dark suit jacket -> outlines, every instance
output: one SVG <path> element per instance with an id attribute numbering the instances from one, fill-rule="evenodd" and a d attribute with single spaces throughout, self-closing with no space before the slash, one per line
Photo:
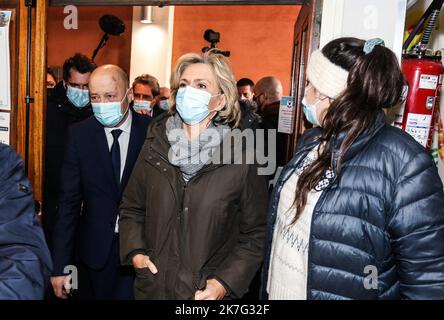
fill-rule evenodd
<path id="1" fill-rule="evenodd" d="M 132 112 L 132 124 L 127 156 L 120 191 L 114 179 L 108 144 L 103 126 L 93 117 L 72 126 L 70 130 L 62 171 L 60 200 L 53 240 L 54 275 L 62 275 L 64 267 L 73 263 L 73 255 L 76 242 L 78 244 L 76 254 L 89 268 L 97 270 L 103 268 L 107 261 L 111 248 L 118 211 L 122 193 L 127 183 L 138 155 L 145 139 L 147 128 L 151 118 Z"/>

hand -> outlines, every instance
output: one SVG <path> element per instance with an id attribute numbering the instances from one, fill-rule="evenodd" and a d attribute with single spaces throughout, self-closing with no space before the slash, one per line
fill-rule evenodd
<path id="1" fill-rule="evenodd" d="M 208 281 L 207 279 L 207 284 L 205 290 L 200 290 L 196 291 L 195 296 L 195 300 L 222 300 L 225 296 L 227 292 L 223 285 L 218 281 L 215 279 L 209 279 Z"/>
<path id="2" fill-rule="evenodd" d="M 140 111 L 140 115 L 141 114 L 149 116 L 150 114 L 150 112 L 145 109 L 141 109 Z"/>
<path id="3" fill-rule="evenodd" d="M 153 264 L 148 256 L 140 254 L 138 254 L 133 257 L 132 262 L 134 268 L 140 269 L 147 268 L 154 274 L 156 274 L 158 272 L 157 267 Z"/>
<path id="4" fill-rule="evenodd" d="M 56 297 L 63 299 L 67 299 L 68 295 L 69 294 L 71 290 L 69 286 L 67 286 L 69 279 L 67 276 L 54 276 L 50 278 L 50 280 L 51 284 L 55 293 Z"/>

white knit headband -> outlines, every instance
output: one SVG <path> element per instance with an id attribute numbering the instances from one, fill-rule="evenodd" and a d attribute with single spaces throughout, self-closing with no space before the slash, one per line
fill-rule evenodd
<path id="1" fill-rule="evenodd" d="M 331 98 L 336 98 L 346 89 L 349 72 L 333 63 L 319 50 L 313 52 L 310 58 L 307 69 L 307 77 L 311 84 L 322 94 Z"/>

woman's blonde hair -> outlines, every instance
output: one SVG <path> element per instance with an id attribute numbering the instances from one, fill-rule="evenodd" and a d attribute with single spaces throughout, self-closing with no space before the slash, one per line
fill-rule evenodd
<path id="1" fill-rule="evenodd" d="M 193 64 L 201 63 L 210 66 L 215 76 L 220 93 L 224 94 L 226 101 L 224 108 L 219 112 L 214 121 L 230 125 L 233 127 L 238 127 L 241 117 L 240 106 L 238 100 L 238 93 L 234 75 L 229 60 L 222 55 L 211 50 L 203 54 L 189 53 L 181 56 L 178 60 L 171 75 L 170 82 L 171 93 L 170 102 L 170 113 L 175 113 L 176 101 L 176 97 L 182 75 L 187 67 Z"/>

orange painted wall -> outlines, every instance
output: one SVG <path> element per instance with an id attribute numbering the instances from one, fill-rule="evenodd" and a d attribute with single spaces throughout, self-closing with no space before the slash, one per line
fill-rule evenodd
<path id="1" fill-rule="evenodd" d="M 109 14 L 117 16 L 125 23 L 126 29 L 125 33 L 118 37 L 111 36 L 106 46 L 100 50 L 95 60 L 98 65 L 109 63 L 118 65 L 128 72 L 130 68 L 131 50 L 132 6 L 98 7 L 78 6 L 78 30 L 66 30 L 63 25 L 63 21 L 67 15 L 63 13 L 63 7 L 49 7 L 48 14 L 48 39 L 47 43 L 48 55 L 47 62 L 49 66 L 62 66 L 65 59 L 73 55 L 74 53 L 79 52 L 91 57 L 101 38 L 104 34 L 97 23 L 102 15 Z"/>
<path id="2" fill-rule="evenodd" d="M 203 39 L 204 30 L 211 29 L 221 33 L 221 40 L 216 46 L 221 49 L 231 51 L 230 59 L 237 79 L 244 77 L 250 78 L 256 83 L 262 76 L 275 75 L 282 81 L 284 89 L 284 95 L 288 95 L 290 91 L 294 25 L 296 21 L 301 7 L 297 6 L 193 6 L 185 7 L 177 6 L 175 12 L 173 47 L 173 66 L 178 58 L 183 54 L 189 52 L 201 52 L 202 48 L 210 44 Z"/>

